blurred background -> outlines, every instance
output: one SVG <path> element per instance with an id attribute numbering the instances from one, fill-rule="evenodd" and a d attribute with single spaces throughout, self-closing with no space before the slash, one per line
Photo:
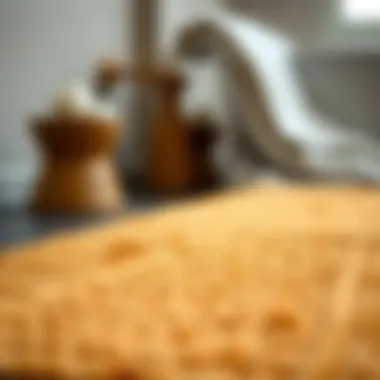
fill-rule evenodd
<path id="1" fill-rule="evenodd" d="M 257 179 L 268 178 L 283 181 L 302 180 L 363 182 L 376 184 L 380 178 L 379 124 L 380 110 L 378 103 L 380 92 L 380 4 L 374 0 L 75 0 L 0 0 L 0 206 L 17 207 L 29 201 L 42 164 L 39 148 L 29 133 L 30 116 L 47 110 L 55 93 L 73 79 L 80 78 L 91 79 L 102 58 L 120 59 L 140 65 L 174 61 L 186 76 L 186 86 L 180 98 L 181 115 L 188 120 L 199 115 L 206 119 L 218 136 L 213 146 L 213 165 L 223 184 L 231 185 Z M 113 99 L 118 115 L 124 122 L 126 132 L 120 138 L 120 146 L 116 164 L 124 181 L 133 181 L 144 173 L 147 154 L 147 134 L 155 116 L 149 105 L 149 96 L 135 84 L 126 83 Z"/>

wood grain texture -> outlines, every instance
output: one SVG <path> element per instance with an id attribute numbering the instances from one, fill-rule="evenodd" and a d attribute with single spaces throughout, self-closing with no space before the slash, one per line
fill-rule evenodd
<path id="1" fill-rule="evenodd" d="M 119 139 L 121 135 L 121 127 L 117 121 L 105 119 L 89 118 L 69 118 L 51 119 L 47 118 L 33 120 L 32 131 L 39 144 L 45 157 L 44 167 L 38 181 L 35 194 L 31 205 L 37 212 L 74 214 L 101 213 L 119 210 L 124 206 L 124 197 L 121 183 L 117 172 L 115 160 L 113 156 Z"/>

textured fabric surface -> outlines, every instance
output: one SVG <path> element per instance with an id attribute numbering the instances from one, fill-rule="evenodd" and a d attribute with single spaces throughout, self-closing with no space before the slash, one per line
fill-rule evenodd
<path id="1" fill-rule="evenodd" d="M 45 373 L 62 378 L 98 378 L 167 379 L 289 379 L 293 380 L 330 379 L 378 379 L 380 375 L 378 356 L 380 348 L 380 285 L 379 192 L 367 189 L 312 188 L 284 189 L 271 186 L 237 191 L 163 210 L 147 216 L 138 217 L 99 228 L 56 237 L 10 251 L 0 261 L 0 369 L 10 373 L 32 372 L 39 378 Z"/>

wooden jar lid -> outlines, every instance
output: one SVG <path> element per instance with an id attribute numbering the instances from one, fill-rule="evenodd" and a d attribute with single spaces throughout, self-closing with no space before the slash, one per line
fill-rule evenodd
<path id="1" fill-rule="evenodd" d="M 119 60 L 105 59 L 100 61 L 97 67 L 95 77 L 97 88 L 101 91 L 107 90 L 111 88 L 121 81 L 129 80 L 152 85 L 175 87 L 181 88 L 185 83 L 183 74 L 179 66 L 172 62 L 158 62 L 147 64 L 127 63 Z"/>

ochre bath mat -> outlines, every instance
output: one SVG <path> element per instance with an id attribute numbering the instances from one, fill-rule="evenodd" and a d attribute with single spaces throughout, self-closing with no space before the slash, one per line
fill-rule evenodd
<path id="1" fill-rule="evenodd" d="M 55 378 L 171 380 L 186 379 L 380 379 L 380 193 L 374 190 L 354 189 L 303 188 L 295 189 L 255 188 L 236 191 L 118 222 L 111 225 L 54 237 L 47 240 L 6 251 L 0 262 L 0 367 L 7 375 L 31 374 Z"/>

